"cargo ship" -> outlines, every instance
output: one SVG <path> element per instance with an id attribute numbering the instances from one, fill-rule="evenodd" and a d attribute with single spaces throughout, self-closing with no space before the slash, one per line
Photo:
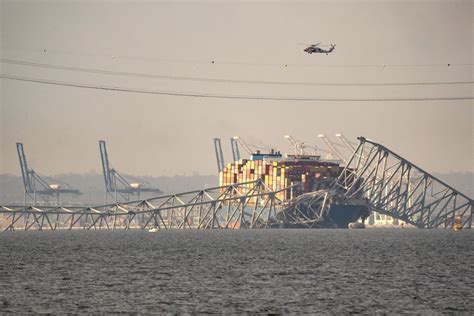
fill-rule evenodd
<path id="1" fill-rule="evenodd" d="M 339 160 L 323 159 L 319 155 L 293 154 L 283 155 L 278 151 L 272 150 L 268 153 L 262 153 L 258 151 L 250 155 L 249 159 L 241 159 L 232 163 L 228 163 L 219 174 L 219 186 L 225 186 L 240 183 L 262 180 L 271 191 L 278 191 L 292 186 L 292 190 L 284 190 L 276 193 L 276 197 L 286 205 L 281 212 L 292 212 L 291 207 L 305 208 L 300 204 L 305 202 L 304 196 L 311 194 L 324 194 L 329 191 L 331 196 L 329 208 L 323 214 L 319 214 L 311 219 L 311 223 L 307 221 L 305 223 L 296 221 L 284 223 L 275 223 L 275 226 L 285 227 L 344 228 L 348 228 L 348 223 L 357 221 L 360 217 L 363 221 L 370 215 L 368 205 L 362 197 L 347 200 L 342 195 L 330 190 L 331 185 L 344 169 Z M 246 188 L 251 189 L 253 184 L 249 183 Z M 314 206 L 308 204 L 308 208 L 314 208 Z"/>

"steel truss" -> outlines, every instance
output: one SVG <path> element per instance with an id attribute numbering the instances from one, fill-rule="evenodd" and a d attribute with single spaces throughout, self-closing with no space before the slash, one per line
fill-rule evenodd
<path id="1" fill-rule="evenodd" d="M 0 206 L 0 225 L 3 219 L 4 230 L 33 230 L 82 229 L 86 230 L 97 229 L 129 229 L 133 228 L 148 229 L 206 229 L 267 228 L 276 223 L 277 212 L 284 202 L 277 198 L 277 193 L 294 188 L 290 187 L 276 191 L 270 191 L 262 180 L 187 192 L 124 203 L 109 204 L 95 207 L 27 206 Z"/>
<path id="2" fill-rule="evenodd" d="M 448 228 L 453 227 L 456 218 L 460 219 L 463 228 L 472 228 L 473 200 L 450 186 L 382 145 L 369 140 L 363 137 L 358 137 L 360 143 L 343 171 L 333 185 L 333 190 L 343 192 L 348 197 L 362 197 L 367 198 L 371 209 L 382 214 L 388 215 L 420 228 Z"/>

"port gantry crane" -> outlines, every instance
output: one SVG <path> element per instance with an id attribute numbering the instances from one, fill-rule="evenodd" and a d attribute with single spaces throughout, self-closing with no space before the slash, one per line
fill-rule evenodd
<path id="1" fill-rule="evenodd" d="M 109 195 L 115 199 L 115 203 L 119 202 L 119 197 L 126 201 L 129 201 L 131 195 L 137 195 L 137 199 L 140 200 L 140 193 L 153 193 L 157 194 L 161 193 L 161 189 L 150 187 L 149 184 L 142 181 L 131 183 L 115 169 L 110 167 L 106 144 L 106 142 L 100 139 L 99 144 L 106 192 L 105 193 L 105 203 L 107 203 L 107 196 Z"/>
<path id="2" fill-rule="evenodd" d="M 60 201 L 60 193 L 66 193 L 78 195 L 82 193 L 79 190 L 71 188 L 71 186 L 65 183 L 49 183 L 45 178 L 47 177 L 42 177 L 36 172 L 28 167 L 26 156 L 24 152 L 24 148 L 22 143 L 16 143 L 20 166 L 24 187 L 24 204 L 27 205 L 27 198 L 29 198 L 33 201 L 34 205 L 37 205 L 37 197 L 42 198 L 43 203 L 50 204 L 49 198 L 56 195 L 56 203 L 59 207 Z M 52 180 L 48 176 L 47 180 Z"/>
<path id="3" fill-rule="evenodd" d="M 233 136 L 235 137 L 230 138 L 233 160 L 234 162 L 240 160 L 241 156 L 240 155 L 239 143 L 250 156 L 253 152 L 249 145 L 238 136 Z M 220 172 L 224 169 L 225 165 L 224 159 L 221 142 L 220 138 L 214 138 L 214 146 L 216 158 L 217 162 L 218 172 Z"/>
<path id="4" fill-rule="evenodd" d="M 253 154 L 253 150 L 250 147 L 242 138 L 238 136 L 234 136 L 232 139 L 244 149 L 249 155 Z"/>
<path id="5" fill-rule="evenodd" d="M 309 146 L 307 146 L 306 147 L 305 142 L 300 141 L 296 141 L 291 135 L 285 135 L 284 138 L 288 140 L 290 143 L 292 145 L 294 154 L 299 155 L 303 155 L 305 154 L 304 149 Z"/>
<path id="6" fill-rule="evenodd" d="M 246 151 L 248 155 L 252 155 L 254 152 L 249 144 L 246 143 L 243 139 L 238 136 L 233 136 L 235 137 L 230 138 L 231 147 L 233 159 L 234 162 L 240 160 L 241 158 L 240 152 L 239 145 Z M 225 166 L 224 159 L 221 142 L 220 138 L 214 138 L 214 146 L 217 164 L 218 172 L 221 172 Z M 253 147 L 257 148 L 254 145 Z"/>
<path id="7" fill-rule="evenodd" d="M 332 154 L 343 162 L 347 164 L 347 160 L 344 156 L 329 139 L 323 134 L 318 134 L 318 138 L 320 138 L 323 143 L 327 146 Z"/>
<path id="8" fill-rule="evenodd" d="M 346 148 L 352 152 L 354 152 L 356 149 L 357 144 L 348 140 L 343 134 L 339 133 L 335 135 Z"/>
<path id="9" fill-rule="evenodd" d="M 307 146 L 305 142 L 299 140 L 295 140 L 291 135 L 285 135 L 284 138 L 288 140 L 292 146 L 293 148 L 293 153 L 297 155 L 305 155 L 305 148 L 311 148 L 311 146 Z M 334 155 L 331 151 L 325 150 L 315 145 L 314 148 L 314 155 L 318 155 L 319 152 L 324 152 L 326 155 L 327 153 L 326 160 L 331 160 L 336 161 L 334 162 L 339 162 L 339 160 L 333 160 L 334 159 Z"/>
<path id="10" fill-rule="evenodd" d="M 230 138 L 231 147 L 233 156 L 233 160 L 236 161 L 240 160 L 240 154 L 239 145 L 236 139 L 232 138 Z"/>
<path id="11" fill-rule="evenodd" d="M 214 145 L 216 157 L 217 162 L 218 172 L 221 172 L 224 168 L 224 160 L 221 142 L 220 138 L 214 138 Z"/>
<path id="12" fill-rule="evenodd" d="M 235 136 L 231 139 L 233 139 L 235 145 L 236 153 L 238 154 L 234 155 L 234 158 L 239 158 L 238 161 L 240 159 L 239 145 L 243 148 L 248 155 L 253 155 L 256 151 L 271 150 L 275 148 L 272 146 L 258 146 L 249 144 L 243 140 L 240 136 Z M 251 149 L 254 148 L 254 150 Z"/>

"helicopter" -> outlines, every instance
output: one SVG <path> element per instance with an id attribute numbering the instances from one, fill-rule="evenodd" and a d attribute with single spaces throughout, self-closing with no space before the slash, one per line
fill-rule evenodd
<path id="1" fill-rule="evenodd" d="M 304 51 L 310 54 L 317 53 L 324 53 L 327 55 L 332 52 L 335 48 L 336 45 L 335 44 L 331 44 L 329 49 L 325 49 L 320 46 L 321 43 L 317 43 L 317 44 L 310 45 L 310 46 L 304 49 Z M 328 46 L 326 45 L 325 45 L 323 46 Z"/>

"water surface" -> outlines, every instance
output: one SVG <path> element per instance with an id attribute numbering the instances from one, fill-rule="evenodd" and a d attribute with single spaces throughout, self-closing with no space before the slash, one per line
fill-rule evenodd
<path id="1" fill-rule="evenodd" d="M 467 314 L 473 310 L 474 233 L 470 231 L 399 229 L 367 229 L 363 230 L 323 230 L 161 231 L 157 233 L 142 231 L 92 231 L 14 232 L 0 233 L 0 313 L 86 313 L 117 312 L 134 313 L 312 313 L 335 314 L 354 312 L 375 313 Z"/>

